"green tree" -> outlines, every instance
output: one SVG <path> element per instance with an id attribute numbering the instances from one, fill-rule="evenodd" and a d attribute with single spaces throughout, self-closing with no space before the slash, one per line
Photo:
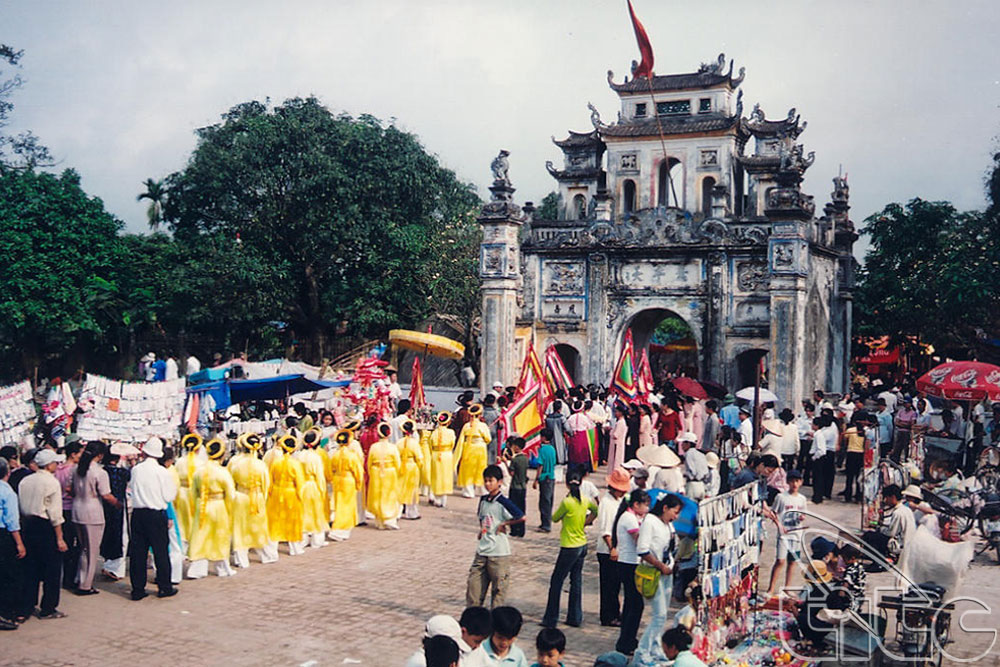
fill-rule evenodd
<path id="1" fill-rule="evenodd" d="M 1000 238 L 989 216 L 980 212 L 958 212 L 949 202 L 931 202 L 915 198 L 905 205 L 891 204 L 866 220 L 862 231 L 870 235 L 871 247 L 859 275 L 856 299 L 858 333 L 872 335 L 888 334 L 897 342 L 913 336 L 942 350 L 965 355 L 982 331 L 993 329 L 1000 306 Z"/>
<path id="2" fill-rule="evenodd" d="M 155 180 L 151 178 L 147 178 L 143 184 L 147 190 L 137 195 L 137 201 L 141 201 L 144 199 L 149 199 L 149 205 L 147 209 L 147 219 L 150 229 L 154 232 L 158 230 L 163 218 L 163 206 L 165 198 L 165 190 L 162 180 Z"/>
<path id="3" fill-rule="evenodd" d="M 537 218 L 543 220 L 558 220 L 562 202 L 561 197 L 557 192 L 552 191 L 543 198 L 538 207 L 536 214 Z"/>
<path id="4" fill-rule="evenodd" d="M 4 297 L 0 302 L 0 337 L 8 353 L 18 359 L 7 358 L 8 371 L 13 371 L 11 361 L 20 361 L 20 370 L 31 376 L 47 357 L 64 354 L 73 347 L 84 348 L 103 337 L 104 331 L 92 307 L 100 281 L 111 281 L 121 256 L 121 248 L 117 234 L 122 224 L 106 211 L 99 199 L 90 197 L 81 189 L 79 175 L 70 169 L 59 175 L 0 166 L 0 282 L 4 287 Z"/>
<path id="5" fill-rule="evenodd" d="M 304 357 L 317 362 L 329 351 L 328 334 L 343 320 L 356 336 L 379 336 L 392 326 L 410 326 L 435 310 L 436 301 L 448 302 L 456 279 L 471 287 L 469 244 L 458 242 L 475 226 L 473 215 L 480 204 L 472 186 L 461 182 L 426 152 L 415 137 L 370 116 L 333 115 L 314 98 L 296 98 L 272 109 L 260 102 L 243 103 L 224 114 L 221 123 L 197 130 L 198 144 L 185 169 L 166 178 L 165 218 L 179 241 L 194 244 L 205 235 L 238 240 L 243 252 L 263 260 L 276 277 L 273 296 L 257 319 L 287 322 L 295 338 L 304 341 Z M 463 254 L 444 267 L 450 239 L 455 239 Z"/>
<path id="6" fill-rule="evenodd" d="M 37 137 L 31 132 L 23 132 L 17 135 L 8 135 L 3 130 L 9 123 L 9 118 L 13 108 L 12 95 L 22 85 L 23 81 L 17 71 L 23 51 L 0 42 L 0 163 L 9 167 L 32 168 L 38 166 L 51 166 L 53 162 L 47 148 L 41 145 Z"/>

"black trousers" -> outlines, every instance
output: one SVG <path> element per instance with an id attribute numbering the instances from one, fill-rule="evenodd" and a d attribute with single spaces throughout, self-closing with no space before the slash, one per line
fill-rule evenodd
<path id="1" fill-rule="evenodd" d="M 540 528 L 547 530 L 551 530 L 551 522 L 555 483 L 555 479 L 547 479 L 545 480 L 539 480 L 539 495 L 538 506 L 540 514 Z"/>
<path id="2" fill-rule="evenodd" d="M 522 512 L 526 511 L 526 488 L 515 488 L 511 487 L 509 490 L 509 498 Z M 525 534 L 525 522 L 521 522 L 510 526 L 510 535 L 516 537 L 523 537 Z"/>
<path id="3" fill-rule="evenodd" d="M 562 590 L 566 577 L 570 578 L 569 602 L 566 619 L 567 625 L 578 626 L 582 624 L 583 615 L 582 608 L 582 573 L 587 551 L 587 544 L 579 547 L 561 547 L 551 576 L 546 608 L 541 624 L 545 627 L 555 628 L 558 620 Z"/>
<path id="4" fill-rule="evenodd" d="M 16 544 L 10 532 L 5 529 L 0 528 L 0 616 L 11 621 L 20 612 L 23 606 L 24 586 L 22 560 L 17 558 Z"/>
<path id="5" fill-rule="evenodd" d="M 39 584 L 43 590 L 40 607 L 40 613 L 50 613 L 57 609 L 60 599 L 60 583 L 63 564 L 62 555 L 57 549 L 55 531 L 49 520 L 37 517 L 22 517 L 22 539 L 26 549 L 23 596 L 21 613 L 26 615 L 31 613 L 38 603 Z"/>
<path id="6" fill-rule="evenodd" d="M 597 553 L 599 567 L 600 589 L 600 621 L 603 626 L 620 620 L 620 601 L 619 594 L 621 587 L 621 581 L 619 577 L 617 562 L 611 560 L 610 554 Z"/>
<path id="7" fill-rule="evenodd" d="M 812 461 L 812 474 L 813 502 L 822 502 L 826 494 L 828 471 L 832 466 L 832 457 L 829 451 L 825 455 Z"/>
<path id="8" fill-rule="evenodd" d="M 644 609 L 644 600 L 635 585 L 635 573 L 636 565 L 618 562 L 619 577 L 624 589 L 624 602 L 621 620 L 620 634 L 614 650 L 627 655 L 634 653 L 638 645 L 637 635 Z"/>
<path id="9" fill-rule="evenodd" d="M 133 595 L 145 591 L 147 580 L 147 552 L 152 549 L 156 570 L 156 581 L 159 591 L 167 591 L 171 589 L 171 567 L 168 555 L 168 525 L 166 512 L 162 510 L 142 509 L 134 509 L 132 515 L 129 551 L 129 571 Z"/>
<path id="10" fill-rule="evenodd" d="M 846 452 L 846 472 L 845 501 L 850 502 L 856 497 L 860 500 L 862 496 L 862 492 L 860 486 L 860 478 L 864 462 L 864 452 Z"/>
<path id="11" fill-rule="evenodd" d="M 799 467 L 803 474 L 803 485 L 809 486 L 812 482 L 812 461 L 809 453 L 813 441 L 805 439 L 800 439 Z"/>
<path id="12" fill-rule="evenodd" d="M 67 551 L 62 553 L 63 565 L 62 583 L 68 588 L 74 587 L 78 572 L 79 559 L 82 548 L 78 533 L 72 518 L 72 511 L 64 509 L 63 538 L 67 546 Z"/>

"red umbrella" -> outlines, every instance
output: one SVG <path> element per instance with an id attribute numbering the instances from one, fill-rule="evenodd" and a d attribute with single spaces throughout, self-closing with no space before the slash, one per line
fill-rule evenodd
<path id="1" fill-rule="evenodd" d="M 919 378 L 916 383 L 917 389 L 930 395 L 955 400 L 966 400 L 977 401 L 986 398 L 993 400 L 1000 400 L 1000 367 L 990 364 L 973 361 L 956 361 L 942 364 L 932 369 Z"/>
<path id="2" fill-rule="evenodd" d="M 677 390 L 681 393 L 696 399 L 706 399 L 708 395 L 703 386 L 695 379 L 688 377 L 680 377 L 672 379 L 672 383 Z"/>

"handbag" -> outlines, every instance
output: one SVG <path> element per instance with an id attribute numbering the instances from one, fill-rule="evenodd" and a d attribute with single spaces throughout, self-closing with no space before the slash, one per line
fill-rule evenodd
<path id="1" fill-rule="evenodd" d="M 641 563 L 636 566 L 634 578 L 636 588 L 643 597 L 649 599 L 654 597 L 658 589 L 661 574 L 660 570 L 646 563 Z"/>

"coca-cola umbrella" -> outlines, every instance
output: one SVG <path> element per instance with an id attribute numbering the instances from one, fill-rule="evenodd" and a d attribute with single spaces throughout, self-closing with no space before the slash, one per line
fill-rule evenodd
<path id="1" fill-rule="evenodd" d="M 992 364 L 974 361 L 955 361 L 941 364 L 918 378 L 916 382 L 917 389 L 929 395 L 954 400 L 977 401 L 987 398 L 991 400 L 1000 400 L 1000 367 Z"/>

